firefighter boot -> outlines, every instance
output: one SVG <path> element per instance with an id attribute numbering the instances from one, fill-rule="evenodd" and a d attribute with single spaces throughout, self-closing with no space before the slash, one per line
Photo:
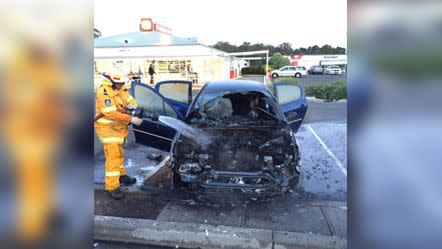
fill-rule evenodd
<path id="1" fill-rule="evenodd" d="M 126 175 L 122 175 L 124 176 L 120 176 L 119 180 L 121 184 L 127 185 L 131 185 L 136 183 L 136 178 L 130 177 Z"/>
<path id="2" fill-rule="evenodd" d="M 115 189 L 111 191 L 109 191 L 109 193 L 112 199 L 119 200 L 123 199 L 124 197 L 124 193 L 120 188 L 116 188 L 118 189 Z"/>

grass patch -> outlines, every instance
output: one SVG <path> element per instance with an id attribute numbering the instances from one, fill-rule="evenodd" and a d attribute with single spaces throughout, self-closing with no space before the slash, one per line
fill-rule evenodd
<path id="1" fill-rule="evenodd" d="M 296 83 L 298 82 L 296 78 L 292 77 L 279 77 L 273 80 L 276 82 L 292 83 Z"/>
<path id="2" fill-rule="evenodd" d="M 346 80 L 335 81 L 330 83 L 317 85 L 298 84 L 304 87 L 305 92 L 306 96 L 312 96 L 321 99 L 330 101 L 342 99 L 347 99 L 347 84 Z M 297 84 L 297 80 L 291 77 L 282 77 L 275 80 L 275 82 L 285 82 Z"/>

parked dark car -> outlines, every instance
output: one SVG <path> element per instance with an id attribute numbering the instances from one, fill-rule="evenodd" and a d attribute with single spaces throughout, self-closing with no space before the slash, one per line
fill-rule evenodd
<path id="1" fill-rule="evenodd" d="M 160 122 L 145 119 L 141 125 L 133 128 L 135 134 L 136 142 L 163 150 L 170 150 L 172 175 L 171 188 L 176 191 L 196 194 L 202 196 L 238 193 L 250 197 L 274 196 L 297 184 L 299 176 L 299 163 L 300 157 L 297 143 L 294 135 L 302 122 L 307 109 L 307 101 L 302 87 L 291 83 L 277 83 L 272 86 L 273 92 L 263 84 L 255 81 L 226 80 L 206 83 L 192 102 L 191 81 L 169 81 L 157 83 L 154 89 L 142 83 L 133 82 L 131 90 L 139 105 L 149 112 L 178 119 L 208 135 L 212 139 L 205 146 L 195 143 L 195 139 L 188 137 Z"/>
<path id="2" fill-rule="evenodd" d="M 314 65 L 312 66 L 311 66 L 309 70 L 308 69 L 309 74 L 323 74 L 324 72 L 324 68 L 320 65 Z"/>

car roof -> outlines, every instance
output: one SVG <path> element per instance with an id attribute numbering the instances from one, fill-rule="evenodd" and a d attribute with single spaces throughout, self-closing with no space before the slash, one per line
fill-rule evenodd
<path id="1" fill-rule="evenodd" d="M 230 91 L 234 92 L 249 91 L 254 91 L 266 93 L 270 93 L 267 87 L 262 83 L 257 81 L 245 80 L 220 80 L 218 81 L 212 81 L 207 83 L 204 88 L 204 91 L 215 91 L 213 92 L 220 91 Z"/>

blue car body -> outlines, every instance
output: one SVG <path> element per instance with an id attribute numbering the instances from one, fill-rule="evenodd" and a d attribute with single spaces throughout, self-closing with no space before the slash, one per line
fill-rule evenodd
<path id="1" fill-rule="evenodd" d="M 308 104 L 302 87 L 292 83 L 278 83 L 274 84 L 275 91 L 273 92 L 262 83 L 254 81 L 232 80 L 215 81 L 205 84 L 198 93 L 192 102 L 192 82 L 183 80 L 169 80 L 157 83 L 153 88 L 144 83 L 136 82 L 132 82 L 131 93 L 142 107 L 147 111 L 155 114 L 169 116 L 186 122 L 186 118 L 191 109 L 192 110 L 200 95 L 205 92 L 248 92 L 252 91 L 261 93 L 272 98 L 275 103 L 279 103 L 279 111 L 284 121 L 288 123 L 293 132 L 296 132 L 300 126 L 306 113 Z M 176 131 L 170 127 L 158 121 L 153 121 L 148 119 L 144 119 L 142 124 L 133 128 L 135 134 L 136 142 L 142 144 L 162 150 L 169 151 Z M 296 97 L 289 94 L 292 90 Z M 281 98 L 281 103 L 278 102 Z M 181 91 L 175 90 L 180 89 Z"/>

